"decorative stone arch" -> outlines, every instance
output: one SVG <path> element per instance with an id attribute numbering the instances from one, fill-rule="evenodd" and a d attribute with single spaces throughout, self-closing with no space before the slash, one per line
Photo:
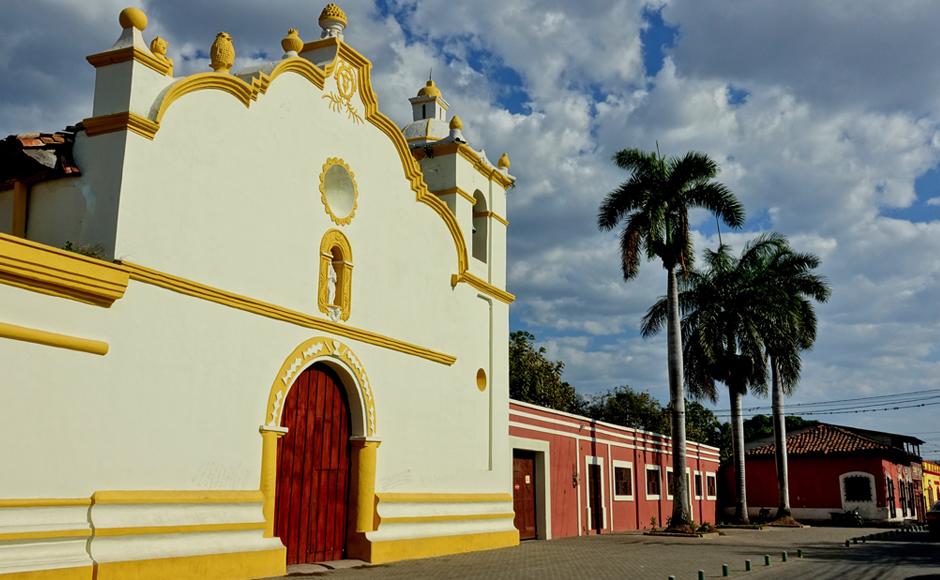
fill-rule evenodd
<path id="1" fill-rule="evenodd" d="M 316 337 L 307 340 L 296 347 L 283 363 L 271 386 L 260 431 L 263 443 L 260 489 L 264 496 L 265 537 L 273 537 L 277 471 L 277 440 L 287 432 L 281 425 L 284 403 L 295 380 L 304 370 L 316 363 L 324 364 L 337 374 L 347 394 L 349 405 L 351 431 L 350 486 L 350 527 L 347 542 L 347 550 L 351 557 L 368 556 L 368 544 L 365 532 L 374 530 L 376 451 L 380 443 L 376 437 L 376 416 L 372 386 L 360 360 L 347 345 L 330 337 Z"/>

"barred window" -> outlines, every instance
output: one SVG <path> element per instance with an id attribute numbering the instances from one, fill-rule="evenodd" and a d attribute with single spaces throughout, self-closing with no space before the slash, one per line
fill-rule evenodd
<path id="1" fill-rule="evenodd" d="M 871 481 L 869 477 L 861 475 L 845 477 L 844 479 L 845 501 L 850 502 L 870 502 L 872 499 L 872 492 Z"/>

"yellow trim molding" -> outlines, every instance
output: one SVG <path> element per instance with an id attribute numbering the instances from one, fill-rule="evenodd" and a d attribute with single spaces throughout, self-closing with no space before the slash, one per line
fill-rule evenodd
<path id="1" fill-rule="evenodd" d="M 513 502 L 512 495 L 504 493 L 396 493 L 377 493 L 378 500 L 383 503 L 472 503 L 495 502 Z"/>
<path id="2" fill-rule="evenodd" d="M 5 508 L 21 508 L 44 507 L 74 507 L 87 506 L 91 505 L 91 498 L 25 498 L 23 499 L 0 499 L 0 509 Z"/>
<path id="3" fill-rule="evenodd" d="M 319 177 L 319 189 L 321 193 L 321 201 L 324 206 L 326 212 L 332 221 L 337 225 L 348 225 L 354 217 L 358 204 L 359 193 L 354 174 L 347 163 L 340 158 L 328 158 L 322 167 Z M 353 200 L 352 207 L 347 216 L 338 216 L 333 210 L 329 203 L 326 182 L 326 177 L 329 170 L 335 166 L 341 167 L 348 174 L 353 190 Z"/>
<path id="4" fill-rule="evenodd" d="M 329 316 L 332 309 L 339 308 L 339 318 L 344 321 L 348 320 L 351 313 L 351 284 L 353 267 L 351 246 L 345 235 L 337 229 L 331 229 L 324 234 L 320 246 L 319 273 L 317 297 L 319 311 Z M 333 302 L 330 302 L 329 291 L 329 274 L 332 269 L 335 275 Z"/>
<path id="5" fill-rule="evenodd" d="M 506 513 L 457 514 L 418 516 L 382 517 L 379 518 L 381 524 L 409 523 L 430 523 L 460 521 L 490 520 L 499 519 L 513 519 L 515 514 L 511 512 Z"/>
<path id="6" fill-rule="evenodd" d="M 451 282 L 452 287 L 456 287 L 457 284 L 463 282 L 468 284 L 479 291 L 484 293 L 504 303 L 509 304 L 515 300 L 515 296 L 507 291 L 500 289 L 495 286 L 468 272 L 463 272 L 462 274 L 456 275 L 452 275 Z"/>
<path id="7" fill-rule="evenodd" d="M 93 580 L 93 566 L 88 566 L 61 568 L 57 568 L 0 574 L 0 579 L 5 580 Z"/>
<path id="8" fill-rule="evenodd" d="M 147 118 L 132 112 L 117 113 L 83 119 L 83 125 L 88 136 L 94 136 L 114 132 L 128 130 L 148 139 L 153 140 L 159 128 L 159 124 Z"/>
<path id="9" fill-rule="evenodd" d="M 333 334 L 450 366 L 456 362 L 456 357 L 369 331 L 315 317 L 279 306 L 198 283 L 128 262 L 121 263 L 132 279 L 198 298 L 266 317 Z"/>
<path id="10" fill-rule="evenodd" d="M 508 227 L 509 223 L 506 219 L 492 211 L 482 211 L 478 212 L 474 212 L 472 217 L 490 217 Z"/>
<path id="11" fill-rule="evenodd" d="M 165 76 L 171 76 L 173 67 L 170 61 L 159 58 L 152 54 L 135 47 L 128 47 L 120 49 L 111 50 L 86 56 L 87 61 L 96 68 L 129 61 L 135 61 Z"/>
<path id="12" fill-rule="evenodd" d="M 463 198 L 467 201 L 472 205 L 476 205 L 476 199 L 471 195 L 458 187 L 448 188 L 448 189 L 433 191 L 431 193 L 439 197 L 452 194 L 456 194 Z"/>
<path id="13" fill-rule="evenodd" d="M 519 535 L 517 530 L 508 531 L 408 539 L 372 543 L 370 562 L 374 564 L 410 559 L 423 558 L 505 547 L 515 546 L 519 544 Z"/>
<path id="14" fill-rule="evenodd" d="M 65 335 L 47 331 L 19 326 L 0 322 L 0 337 L 60 348 L 100 355 L 107 354 L 109 347 L 108 342 Z"/>
<path id="15" fill-rule="evenodd" d="M 128 282 L 128 274 L 125 269 L 110 263 L 5 234 L 0 233 L 0 282 L 19 287 L 56 296 L 65 297 L 102 306 L 108 306 L 124 295 Z"/>
<path id="16" fill-rule="evenodd" d="M 456 142 L 450 142 L 441 144 L 431 144 L 430 149 L 433 156 L 439 156 L 457 154 L 468 162 L 481 176 L 498 183 L 505 188 L 511 187 L 515 180 L 492 165 L 476 151 L 467 144 Z M 427 156 L 427 150 L 423 147 L 416 147 L 410 151 L 416 159 L 420 160 Z"/>
<path id="17" fill-rule="evenodd" d="M 86 538 L 92 536 L 92 531 L 89 527 L 84 529 L 46 530 L 0 533 L 0 542 L 5 541 L 38 540 L 60 538 Z"/>
<path id="18" fill-rule="evenodd" d="M 94 536 L 106 537 L 140 535 L 200 533 L 254 530 L 265 530 L 265 522 L 240 522 L 238 523 L 196 524 L 188 525 L 164 525 L 131 527 L 95 528 Z"/>
<path id="19" fill-rule="evenodd" d="M 244 552 L 234 552 L 184 557 L 95 563 L 95 580 L 197 580 L 245 580 L 264 577 L 279 576 L 286 574 L 286 547 L 281 549 Z"/>
<path id="20" fill-rule="evenodd" d="M 126 505 L 151 504 L 218 504 L 259 503 L 263 501 L 263 494 L 258 490 L 108 490 L 96 491 L 91 498 L 91 502 L 95 504 Z"/>

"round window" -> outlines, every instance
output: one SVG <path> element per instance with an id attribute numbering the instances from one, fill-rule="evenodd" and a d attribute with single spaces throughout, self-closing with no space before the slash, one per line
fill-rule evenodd
<path id="1" fill-rule="evenodd" d="M 321 200 L 330 219 L 338 225 L 344 225 L 350 223 L 354 217 L 357 206 L 358 192 L 353 173 L 345 162 L 337 158 L 331 158 L 324 164 L 320 179 Z"/>

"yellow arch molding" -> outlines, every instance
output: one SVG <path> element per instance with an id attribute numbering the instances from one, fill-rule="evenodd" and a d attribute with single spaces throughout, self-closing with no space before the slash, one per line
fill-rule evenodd
<path id="1" fill-rule="evenodd" d="M 154 119 L 158 129 L 163 116 L 172 104 L 186 94 L 207 89 L 220 90 L 232 95 L 247 107 L 261 94 L 265 93 L 273 80 L 284 73 L 291 72 L 303 76 L 321 91 L 324 87 L 326 78 L 332 75 L 337 62 L 344 60 L 355 66 L 359 76 L 358 82 L 360 97 L 365 107 L 365 118 L 390 139 L 399 155 L 405 176 L 416 196 L 416 200 L 430 207 L 445 223 L 453 239 L 457 256 L 457 273 L 451 277 L 458 283 L 474 280 L 469 275 L 468 251 L 459 225 L 445 203 L 427 189 L 419 163 L 412 154 L 405 138 L 395 123 L 378 110 L 378 100 L 371 84 L 371 62 L 359 53 L 338 39 L 333 38 L 306 44 L 303 51 L 330 46 L 336 46 L 336 59 L 322 69 L 301 56 L 284 59 L 269 73 L 260 72 L 248 82 L 230 74 L 210 72 L 196 74 L 176 82 L 164 94 Z M 486 283 L 470 284 L 484 293 L 496 292 L 494 296 L 505 302 L 511 302 L 515 297 Z M 490 177 L 501 182 L 500 177 L 494 172 Z"/>

